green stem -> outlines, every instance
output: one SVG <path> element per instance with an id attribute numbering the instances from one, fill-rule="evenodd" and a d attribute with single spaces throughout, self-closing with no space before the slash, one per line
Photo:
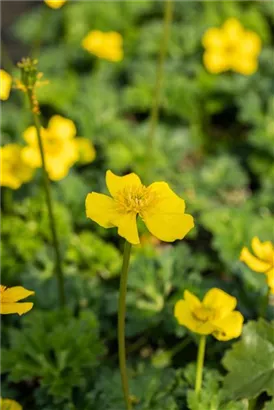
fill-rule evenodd
<path id="1" fill-rule="evenodd" d="M 125 322 L 126 302 L 126 298 L 127 280 L 129 264 L 131 248 L 131 244 L 129 242 L 125 241 L 123 260 L 123 262 L 120 280 L 119 305 L 118 308 L 118 339 L 119 361 L 120 371 L 123 391 L 126 407 L 127 410 L 131 410 L 132 408 L 129 395 L 129 390 L 126 363 L 125 338 Z"/>
<path id="2" fill-rule="evenodd" d="M 206 337 L 205 335 L 201 335 L 199 344 L 197 360 L 196 380 L 195 387 L 195 391 L 197 395 L 200 391 L 202 384 L 202 378 L 204 361 L 205 351 L 206 341 Z"/>
<path id="3" fill-rule="evenodd" d="M 248 402 L 248 410 L 255 410 L 256 408 L 257 398 L 252 398 L 254 399 L 249 399 Z"/>
<path id="4" fill-rule="evenodd" d="M 13 213 L 13 190 L 7 187 L 2 187 L 1 192 L 2 190 L 2 203 L 3 209 L 8 215 L 8 213 L 11 214 Z"/>
<path id="5" fill-rule="evenodd" d="M 149 146 L 148 153 L 150 157 L 153 151 L 154 141 L 154 137 L 158 120 L 159 114 L 159 110 L 160 96 L 163 78 L 164 67 L 164 63 L 166 55 L 169 37 L 169 31 L 172 20 L 173 8 L 173 0 L 165 0 L 165 5 L 163 25 L 163 32 L 161 44 L 157 66 L 156 71 L 156 80 L 153 98 L 153 102 L 150 115 L 149 138 Z"/>
<path id="6" fill-rule="evenodd" d="M 269 303 L 270 293 L 269 287 L 266 293 L 263 297 L 261 305 L 260 314 L 261 317 L 263 318 L 267 318 L 268 307 Z"/>
<path id="7" fill-rule="evenodd" d="M 64 277 L 62 269 L 61 258 L 60 254 L 59 245 L 53 209 L 53 204 L 51 195 L 50 184 L 49 178 L 46 169 L 46 163 L 44 150 L 43 146 L 43 142 L 41 136 L 41 126 L 38 114 L 34 111 L 32 91 L 28 90 L 28 95 L 32 112 L 33 114 L 34 124 L 37 132 L 38 142 L 41 157 L 43 173 L 43 180 L 49 217 L 50 227 L 52 235 L 53 245 L 55 251 L 56 267 L 56 274 L 58 283 L 58 287 L 60 306 L 64 308 L 65 302 Z"/>

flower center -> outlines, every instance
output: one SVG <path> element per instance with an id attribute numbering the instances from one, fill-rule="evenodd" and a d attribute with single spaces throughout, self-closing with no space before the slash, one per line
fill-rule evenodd
<path id="1" fill-rule="evenodd" d="M 198 320 L 202 322 L 206 322 L 212 320 L 216 318 L 216 312 L 214 309 L 204 306 L 200 306 L 196 308 L 195 308 L 192 314 L 196 320 Z"/>
<path id="2" fill-rule="evenodd" d="M 128 186 L 121 190 L 117 192 L 114 198 L 116 202 L 117 206 L 119 212 L 126 213 L 132 212 L 135 213 L 139 213 L 142 217 L 142 213 L 150 206 L 154 203 L 157 198 L 155 193 L 151 192 L 151 190 L 143 185 L 137 186 L 131 185 L 133 186 Z"/>

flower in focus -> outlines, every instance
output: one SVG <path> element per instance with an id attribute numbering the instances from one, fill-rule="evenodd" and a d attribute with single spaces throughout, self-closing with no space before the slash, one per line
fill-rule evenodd
<path id="1" fill-rule="evenodd" d="M 184 299 L 178 301 L 175 306 L 174 315 L 180 325 L 184 325 L 193 332 L 203 335 L 207 335 L 211 334 L 220 341 L 226 341 L 240 336 L 242 332 L 243 322 L 244 318 L 240 312 L 234 310 L 236 306 L 237 302 L 236 298 L 217 288 L 211 288 L 204 297 L 202 303 L 197 297 L 187 290 L 184 293 Z"/>
<path id="2" fill-rule="evenodd" d="M 78 163 L 82 164 L 86 164 L 90 163 L 94 160 L 96 156 L 96 152 L 94 147 L 92 143 L 88 138 L 79 137 L 75 139 L 76 149 L 77 149 L 79 158 L 78 159 Z"/>
<path id="3" fill-rule="evenodd" d="M 82 46 L 84 49 L 100 58 L 115 62 L 121 61 L 123 58 L 123 51 L 122 47 L 123 39 L 119 33 L 115 32 L 106 32 L 106 33 L 96 30 L 94 31 L 90 31 L 82 41 Z"/>
<path id="4" fill-rule="evenodd" d="M 0 69 L 0 99 L 3 100 L 7 100 L 9 97 L 12 84 L 12 78 L 9 73 L 2 69 Z"/>
<path id="5" fill-rule="evenodd" d="M 257 71 L 258 63 L 258 56 L 261 50 L 261 39 L 256 32 L 244 30 L 240 22 L 236 18 L 227 19 L 221 28 L 212 27 L 207 30 L 204 35 L 202 41 L 205 50 L 203 58 L 205 66 L 210 73 L 219 73 L 230 70 L 246 75 L 250 75 Z"/>
<path id="6" fill-rule="evenodd" d="M 27 298 L 29 296 L 35 293 L 26 289 L 20 286 L 10 287 L 12 288 L 7 288 L 6 286 L 0 285 L 0 303 L 1 309 L 0 314 L 10 314 L 17 313 L 21 315 L 27 312 L 32 309 L 33 305 L 31 302 L 17 303 L 19 300 Z"/>
<path id="7" fill-rule="evenodd" d="M 75 145 L 76 128 L 73 121 L 55 114 L 49 121 L 47 128 L 41 128 L 41 135 L 45 156 L 46 167 L 50 179 L 55 180 L 59 180 L 65 177 L 68 173 L 70 168 L 78 159 L 78 152 Z M 24 132 L 23 136 L 28 145 L 23 148 L 23 152 L 22 154 L 25 161 L 34 168 L 42 166 L 42 162 L 38 142 L 37 132 L 34 126 L 31 126 Z"/>
<path id="8" fill-rule="evenodd" d="M 31 180 L 34 172 L 33 168 L 28 165 L 24 160 L 22 155 L 23 149 L 22 147 L 16 144 L 8 144 L 3 147 L 0 147 L 1 163 L 1 186 L 5 186 L 12 189 L 16 189 L 20 188 L 22 184 Z"/>
<path id="9" fill-rule="evenodd" d="M 61 8 L 67 0 L 44 0 L 44 1 L 50 8 L 57 9 Z"/>
<path id="10" fill-rule="evenodd" d="M 132 244 L 138 244 L 140 243 L 136 219 L 138 213 L 150 232 L 157 238 L 163 241 L 172 242 L 177 239 L 181 239 L 193 228 L 194 224 L 193 217 L 185 213 L 185 202 L 173 192 L 165 182 L 157 182 L 153 183 L 147 187 L 142 184 L 138 176 L 134 173 L 121 177 L 117 176 L 110 171 L 106 172 L 106 184 L 112 197 L 94 192 L 87 195 L 86 202 L 86 216 L 105 228 L 118 227 L 118 234 L 123 237 Z"/>
<path id="11" fill-rule="evenodd" d="M 240 260 L 244 262 L 249 268 L 258 273 L 264 273 L 266 276 L 267 283 L 270 289 L 270 293 L 274 294 L 274 248 L 273 244 L 269 241 L 261 242 L 257 236 L 252 239 L 251 246 L 253 251 L 256 256 L 252 255 L 246 247 L 243 248 L 240 255 Z"/>

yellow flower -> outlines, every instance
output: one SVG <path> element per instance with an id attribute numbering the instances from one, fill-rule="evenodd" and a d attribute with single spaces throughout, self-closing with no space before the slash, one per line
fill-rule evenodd
<path id="1" fill-rule="evenodd" d="M 174 314 L 180 325 L 184 325 L 193 332 L 203 335 L 207 335 L 211 334 L 219 340 L 224 341 L 239 337 L 242 331 L 243 322 L 244 318 L 240 312 L 234 310 L 236 306 L 237 302 L 236 298 L 231 296 L 220 289 L 213 288 L 207 292 L 202 302 L 197 297 L 187 290 L 184 293 L 184 299 L 178 301 L 175 306 Z"/>
<path id="2" fill-rule="evenodd" d="M 261 41 L 259 36 L 254 32 L 244 30 L 240 22 L 234 18 L 230 18 L 223 24 L 222 28 L 211 28 L 206 31 L 203 37 L 202 41 L 205 51 L 203 58 L 205 66 L 210 73 L 220 73 L 229 70 L 235 71 L 245 75 L 251 75 L 257 70 L 258 64 L 257 59 L 261 49 Z"/>
<path id="3" fill-rule="evenodd" d="M 17 313 L 21 315 L 27 312 L 32 309 L 33 303 L 29 302 L 21 303 L 17 303 L 19 300 L 24 299 L 29 296 L 35 293 L 26 289 L 20 286 L 10 287 L 12 288 L 7 288 L 6 286 L 0 285 L 0 301 L 1 309 L 0 314 L 10 314 Z"/>
<path id="4" fill-rule="evenodd" d="M 274 294 L 274 248 L 273 244 L 269 241 L 261 242 L 257 236 L 252 239 L 251 246 L 253 251 L 256 256 L 252 255 L 246 247 L 243 248 L 240 255 L 240 260 L 244 262 L 248 267 L 254 271 L 259 273 L 263 273 L 266 275 L 266 279 L 271 293 Z"/>
<path id="5" fill-rule="evenodd" d="M 87 195 L 86 202 L 86 216 L 105 228 L 118 227 L 118 234 L 123 237 L 132 244 L 140 244 L 136 220 L 136 216 L 139 214 L 149 230 L 154 236 L 163 241 L 172 242 L 177 239 L 181 239 L 193 228 L 194 224 L 193 217 L 185 213 L 185 202 L 174 193 L 165 182 L 157 182 L 153 183 L 147 187 L 142 184 L 138 176 L 134 173 L 121 177 L 117 176 L 110 171 L 106 172 L 106 184 L 112 197 L 94 192 Z"/>
<path id="6" fill-rule="evenodd" d="M 18 403 L 15 401 L 10 399 L 6 399 L 0 398 L 0 409 L 3 410 L 23 410 L 22 406 Z"/>
<path id="7" fill-rule="evenodd" d="M 1 160 L 1 186 L 5 186 L 14 189 L 18 189 L 23 183 L 31 180 L 33 176 L 34 170 L 25 162 L 23 158 L 22 153 L 23 148 L 16 144 L 8 144 L 0 148 Z"/>
<path id="8" fill-rule="evenodd" d="M 84 49 L 100 58 L 115 62 L 121 61 L 123 58 L 123 52 L 122 45 L 123 41 L 122 37 L 119 33 L 115 32 L 106 32 L 106 33 L 96 30 L 94 31 L 90 31 L 82 41 L 82 46 Z"/>
<path id="9" fill-rule="evenodd" d="M 50 8 L 57 9 L 61 8 L 67 0 L 44 0 L 44 1 Z"/>
<path id="10" fill-rule="evenodd" d="M 9 97 L 12 84 L 12 78 L 5 70 L 1 69 L 0 72 L 0 99 L 3 100 L 7 100 Z"/>
<path id="11" fill-rule="evenodd" d="M 45 160 L 47 169 L 50 179 L 55 180 L 59 180 L 65 177 L 68 173 L 70 168 L 78 159 L 78 152 L 75 145 L 74 139 L 76 135 L 76 129 L 74 123 L 70 120 L 55 114 L 49 121 L 48 128 L 41 128 L 41 134 L 45 155 Z M 37 133 L 35 127 L 31 126 L 24 132 L 23 136 L 28 145 L 23 150 L 23 158 L 31 167 L 42 167 L 42 162 L 38 142 Z"/>
<path id="12" fill-rule="evenodd" d="M 87 164 L 93 162 L 96 156 L 96 152 L 94 147 L 92 143 L 88 138 L 79 137 L 75 139 L 76 148 L 79 156 L 78 161 L 81 164 Z"/>

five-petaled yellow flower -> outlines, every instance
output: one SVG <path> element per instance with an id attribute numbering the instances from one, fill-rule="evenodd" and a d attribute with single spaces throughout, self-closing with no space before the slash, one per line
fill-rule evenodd
<path id="1" fill-rule="evenodd" d="M 87 138 L 81 137 L 79 137 L 75 139 L 76 148 L 78 152 L 78 157 L 79 155 L 78 162 L 80 164 L 87 164 L 95 160 L 96 155 L 96 151 L 91 141 Z"/>
<path id="2" fill-rule="evenodd" d="M 0 69 L 0 99 L 3 100 L 7 100 L 9 97 L 12 84 L 12 79 L 11 75 L 4 70 L 2 69 Z"/>
<path id="3" fill-rule="evenodd" d="M 256 272 L 261 273 L 265 273 L 267 281 L 271 293 L 274 294 L 274 248 L 273 244 L 269 241 L 261 242 L 257 236 L 252 239 L 251 246 L 253 251 L 256 256 L 252 255 L 246 247 L 243 248 L 240 255 L 240 260 L 246 263 L 249 268 Z"/>
<path id="4" fill-rule="evenodd" d="M 19 301 L 28 297 L 29 296 L 34 294 L 34 292 L 28 290 L 23 287 L 19 286 L 8 288 L 6 286 L 0 285 L 0 314 L 10 314 L 17 313 L 21 315 L 27 312 L 32 309 L 33 303 L 29 302 L 17 303 Z"/>
<path id="5" fill-rule="evenodd" d="M 184 293 L 184 299 L 178 301 L 175 306 L 174 314 L 180 325 L 184 325 L 193 332 L 203 335 L 207 335 L 211 334 L 219 340 L 224 341 L 239 337 L 242 332 L 243 322 L 244 318 L 240 312 L 234 310 L 236 306 L 237 302 L 236 298 L 217 288 L 211 288 L 204 297 L 202 303 L 197 297 L 187 290 Z"/>
<path id="6" fill-rule="evenodd" d="M 123 43 L 123 39 L 120 33 L 114 32 L 103 32 L 96 30 L 90 31 L 82 41 L 82 46 L 84 49 L 100 58 L 111 61 L 116 62 L 123 60 L 123 49 L 122 47 Z"/>
<path id="7" fill-rule="evenodd" d="M 157 182 L 153 183 L 147 187 L 142 184 L 138 176 L 134 173 L 121 177 L 117 176 L 108 170 L 106 174 L 106 184 L 112 197 L 94 192 L 87 195 L 86 202 L 86 216 L 105 228 L 118 227 L 118 234 L 123 237 L 132 244 L 140 244 L 136 219 L 138 213 L 145 223 L 148 229 L 154 236 L 163 241 L 172 242 L 178 239 L 182 239 L 194 226 L 193 216 L 185 213 L 185 202 L 173 192 L 165 182 Z"/>
<path id="8" fill-rule="evenodd" d="M 58 115 L 54 115 L 49 121 L 48 128 L 41 128 L 41 134 L 43 146 L 45 154 L 45 159 L 47 171 L 51 180 L 59 180 L 65 177 L 68 173 L 70 168 L 79 158 L 78 150 L 75 144 L 76 128 L 73 121 L 62 117 Z M 23 136 L 28 145 L 23 150 L 23 158 L 28 164 L 34 168 L 42 166 L 42 162 L 38 142 L 37 133 L 35 127 L 31 126 L 24 132 Z"/>
<path id="9" fill-rule="evenodd" d="M 22 406 L 17 402 L 14 400 L 10 399 L 6 399 L 0 398 L 0 409 L 3 410 L 23 410 Z"/>
<path id="10" fill-rule="evenodd" d="M 54 9 L 58 9 L 62 7 L 66 2 L 68 0 L 44 0 L 45 3 L 50 7 Z"/>
<path id="11" fill-rule="evenodd" d="M 16 144 L 8 144 L 0 148 L 1 164 L 1 186 L 5 186 L 14 189 L 18 189 L 22 184 L 31 180 L 34 172 L 33 168 L 28 165 L 24 160 L 22 155 L 23 149 L 22 147 Z"/>
<path id="12" fill-rule="evenodd" d="M 203 58 L 205 66 L 210 73 L 219 73 L 230 70 L 246 75 L 251 75 L 257 70 L 258 64 L 258 56 L 261 50 L 261 39 L 256 32 L 244 30 L 240 22 L 236 18 L 227 19 L 221 28 L 214 27 L 207 30 L 204 35 L 202 41 L 205 51 Z"/>

